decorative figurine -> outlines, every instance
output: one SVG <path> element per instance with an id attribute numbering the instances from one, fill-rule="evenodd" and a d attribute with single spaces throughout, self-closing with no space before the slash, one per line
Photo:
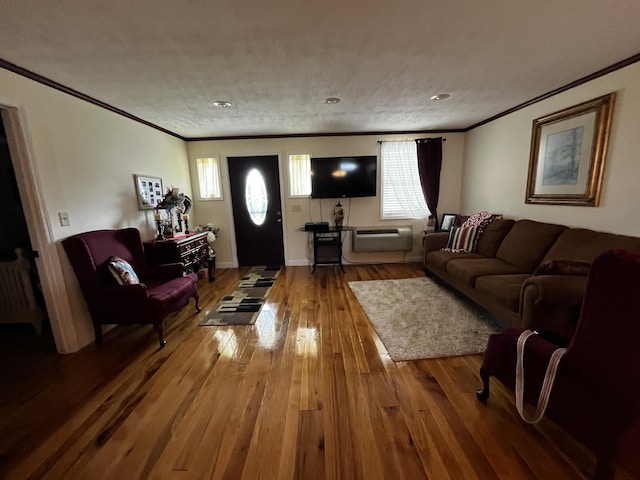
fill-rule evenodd
<path id="1" fill-rule="evenodd" d="M 188 214 L 183 214 L 182 217 L 185 227 L 184 232 L 185 234 L 189 234 L 190 233 L 188 224 L 189 216 Z"/>
<path id="2" fill-rule="evenodd" d="M 333 209 L 333 213 L 334 223 L 336 228 L 341 229 L 342 227 L 345 214 L 345 210 L 339 200 L 336 205 Z"/>

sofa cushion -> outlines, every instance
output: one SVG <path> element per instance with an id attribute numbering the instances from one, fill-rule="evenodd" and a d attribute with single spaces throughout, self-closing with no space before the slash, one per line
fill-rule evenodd
<path id="1" fill-rule="evenodd" d="M 591 262 L 598 254 L 607 249 L 613 248 L 640 251 L 640 238 L 595 231 L 587 229 L 575 228 L 564 230 L 545 256 L 543 261 L 554 260 L 562 260 L 567 259 Z"/>
<path id="2" fill-rule="evenodd" d="M 187 299 L 191 294 L 191 290 L 197 282 L 197 275 L 193 274 L 187 274 L 187 275 L 169 280 L 151 280 L 146 284 L 148 291 L 150 308 L 165 308 L 165 306 L 174 302 L 181 297 L 187 296 Z"/>
<path id="3" fill-rule="evenodd" d="M 432 266 L 437 269 L 446 270 L 446 265 L 449 261 L 454 259 L 469 258 L 482 258 L 479 254 L 475 253 L 452 252 L 442 249 L 431 252 L 427 255 L 427 265 Z"/>
<path id="4" fill-rule="evenodd" d="M 501 275 L 521 273 L 527 273 L 521 271 L 517 266 L 511 265 L 505 262 L 495 258 L 465 258 L 450 260 L 446 265 L 446 271 L 459 280 L 474 288 L 477 278 L 486 275 Z"/>
<path id="5" fill-rule="evenodd" d="M 464 222 L 465 222 L 471 217 L 467 215 L 463 215 L 457 214 L 456 217 L 452 226 L 459 227 L 463 226 Z"/>
<path id="6" fill-rule="evenodd" d="M 511 219 L 496 219 L 488 224 L 479 236 L 477 240 L 477 245 L 476 252 L 481 255 L 488 257 L 495 257 L 498 249 L 500 245 L 515 223 L 515 221 Z"/>
<path id="7" fill-rule="evenodd" d="M 530 276 L 529 274 L 515 274 L 513 275 L 490 275 L 479 277 L 476 281 L 476 289 L 484 295 L 505 307 L 515 312 L 519 312 L 519 305 L 521 286 Z"/>
<path id="8" fill-rule="evenodd" d="M 560 225 L 539 222 L 528 220 L 518 220 L 505 237 L 496 254 L 496 258 L 504 261 L 519 268 L 519 271 L 514 273 L 532 273 L 542 260 L 549 249 L 567 227 Z"/>
<path id="9" fill-rule="evenodd" d="M 475 251 L 477 238 L 480 232 L 478 226 L 472 226 L 470 227 L 452 227 L 449 236 L 447 244 L 445 248 L 446 250 L 454 252 L 461 252 L 472 253 Z"/>

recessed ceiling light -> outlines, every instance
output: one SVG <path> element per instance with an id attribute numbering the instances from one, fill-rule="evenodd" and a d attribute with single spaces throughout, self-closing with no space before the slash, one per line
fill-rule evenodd
<path id="1" fill-rule="evenodd" d="M 445 93 L 440 93 L 442 94 L 437 94 L 430 97 L 430 100 L 433 101 L 439 101 L 444 100 L 450 97 L 450 95 Z"/>
<path id="2" fill-rule="evenodd" d="M 219 108 L 229 108 L 233 106 L 233 105 L 231 102 L 227 101 L 213 101 L 212 104 L 214 107 Z"/>
<path id="3" fill-rule="evenodd" d="M 340 98 L 336 97 L 329 97 L 324 99 L 324 103 L 327 104 L 336 104 L 340 102 L 341 100 Z"/>

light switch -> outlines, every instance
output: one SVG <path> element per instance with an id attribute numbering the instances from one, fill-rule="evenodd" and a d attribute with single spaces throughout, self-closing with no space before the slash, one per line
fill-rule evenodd
<path id="1" fill-rule="evenodd" d="M 291 212 L 293 213 L 297 213 L 302 211 L 301 205 L 299 204 L 292 204 L 291 207 Z"/>
<path id="2" fill-rule="evenodd" d="M 70 224 L 69 217 L 67 212 L 58 212 L 59 219 L 61 227 L 62 226 L 69 226 Z"/>

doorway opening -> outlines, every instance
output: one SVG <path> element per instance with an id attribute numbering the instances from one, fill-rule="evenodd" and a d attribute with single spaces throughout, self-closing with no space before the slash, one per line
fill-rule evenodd
<path id="1" fill-rule="evenodd" d="M 48 317 L 35 260 L 37 253 L 33 250 L 14 166 L 10 153 L 5 125 L 0 116 L 0 191 L 4 192 L 3 222 L 0 231 L 0 308 L 7 311 L 0 312 L 0 362 L 8 375 L 17 377 L 29 373 L 33 366 L 43 358 L 56 354 L 56 347 Z"/>

